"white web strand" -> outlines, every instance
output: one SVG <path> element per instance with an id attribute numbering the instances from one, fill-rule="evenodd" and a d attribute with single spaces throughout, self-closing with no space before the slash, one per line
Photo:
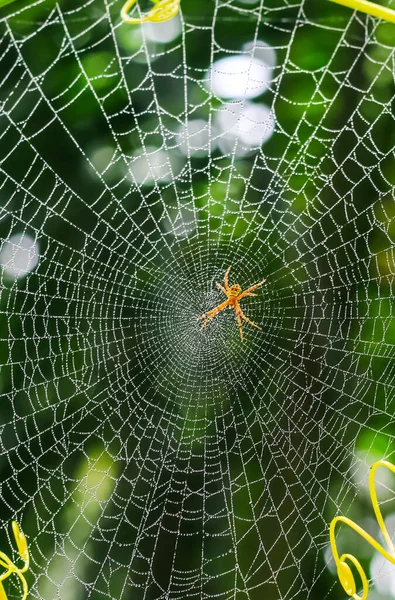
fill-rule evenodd
<path id="1" fill-rule="evenodd" d="M 20 6 L 16 1 L 0 24 L 0 210 L 2 283 L 0 309 L 2 523 L 17 518 L 27 536 L 32 560 L 29 583 L 31 598 L 142 598 L 329 598 L 340 593 L 328 552 L 329 521 L 337 513 L 360 517 L 356 503 L 366 501 L 365 477 L 373 458 L 393 456 L 394 340 L 392 293 L 394 270 L 394 44 L 389 25 L 325 2 L 211 1 L 202 6 L 183 0 L 179 17 L 159 26 L 129 27 L 119 21 L 120 2 Z M 216 287 L 231 264 L 230 281 L 246 288 L 266 278 L 256 297 L 243 300 L 243 311 L 263 332 L 245 324 L 242 344 L 233 310 L 222 311 L 201 332 L 196 318 L 225 299 Z M 344 550 L 362 554 L 380 593 L 391 592 L 377 557 L 358 547 L 358 541 L 342 531 Z M 394 512 L 392 482 L 385 479 L 379 489 L 387 516 Z M 8 597 L 21 597 L 17 582 L 8 580 Z"/>

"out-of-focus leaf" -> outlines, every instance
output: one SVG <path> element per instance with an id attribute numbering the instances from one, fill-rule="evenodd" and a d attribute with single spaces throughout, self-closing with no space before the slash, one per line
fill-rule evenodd
<path id="1" fill-rule="evenodd" d="M 0 8 L 9 4 L 16 1 L 17 0 L 0 0 Z"/>

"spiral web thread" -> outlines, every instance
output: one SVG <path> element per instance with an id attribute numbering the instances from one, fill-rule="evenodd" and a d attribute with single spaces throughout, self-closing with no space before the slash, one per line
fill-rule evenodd
<path id="1" fill-rule="evenodd" d="M 122 2 L 13 2 L 3 13 L 0 37 L 0 209 L 2 282 L 0 299 L 1 485 L 3 531 L 14 517 L 26 533 L 31 554 L 30 597 L 47 599 L 324 598 L 343 597 L 328 552 L 328 522 L 338 512 L 352 517 L 377 534 L 366 498 L 367 470 L 376 457 L 392 459 L 394 427 L 394 325 L 392 299 L 395 223 L 394 26 L 325 2 L 216 0 L 205 3 L 183 0 L 174 38 L 153 43 L 151 30 L 125 26 L 119 19 Z M 245 326 L 241 344 L 233 311 L 223 311 L 201 333 L 196 318 L 225 299 L 215 285 L 231 264 L 230 282 L 246 287 L 267 278 L 257 297 L 243 300 L 243 310 L 263 331 Z M 243 72 L 245 92 L 227 101 L 215 91 L 213 64 L 235 55 L 262 60 L 265 85 L 254 98 L 254 70 Z M 346 530 L 338 542 L 368 565 L 377 558 Z M 392 480 L 385 480 L 378 491 L 384 515 L 395 511 Z M 267 119 L 240 118 L 247 106 L 266 106 Z M 18 581 L 6 580 L 8 598 L 20 598 Z M 386 576 L 380 564 L 375 581 L 378 591 L 385 589 Z M 4 534 L 1 550 L 13 541 Z"/>

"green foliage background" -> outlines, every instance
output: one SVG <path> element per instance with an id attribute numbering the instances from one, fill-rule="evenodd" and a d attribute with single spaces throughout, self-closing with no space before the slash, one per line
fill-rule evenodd
<path id="1" fill-rule="evenodd" d="M 140 43 L 126 25 L 111 32 L 107 17 L 117 21 L 122 2 L 31 2 L 19 0 L 1 8 L 0 117 L 0 234 L 4 240 L 17 230 L 38 237 L 41 260 L 35 273 L 15 282 L 3 274 L 0 302 L 1 421 L 2 551 L 10 550 L 5 533 L 10 520 L 17 518 L 28 538 L 33 559 L 29 582 L 32 597 L 57 598 L 59 579 L 72 564 L 71 582 L 61 585 L 60 598 L 176 598 L 176 591 L 163 595 L 172 573 L 200 569 L 202 534 L 208 534 L 206 576 L 187 597 L 251 598 L 341 598 L 335 574 L 326 567 L 329 521 L 340 510 L 362 523 L 370 508 L 366 493 L 360 493 L 359 465 L 394 453 L 394 341 L 393 296 L 395 211 L 394 26 L 373 21 L 324 0 L 286 2 L 282 0 L 265 1 L 257 36 L 276 48 L 278 70 L 286 63 L 276 86 L 257 99 L 275 107 L 277 133 L 265 144 L 266 167 L 253 171 L 254 153 L 238 161 L 215 150 L 211 163 L 196 157 L 173 185 L 138 190 L 117 173 L 121 159 L 99 179 L 86 161 L 96 149 L 114 144 L 109 125 L 95 96 L 99 96 L 121 141 L 116 156 L 132 156 L 142 145 L 136 130 L 127 135 L 135 115 L 148 143 L 163 142 L 145 64 L 132 58 Z M 166 329 L 160 316 L 154 317 L 160 291 L 170 283 L 180 295 L 184 280 L 191 280 L 186 298 L 198 315 L 202 307 L 200 296 L 210 288 L 213 269 L 225 263 L 244 270 L 244 285 L 267 276 L 272 285 L 261 318 L 268 335 L 241 352 L 231 337 L 228 348 L 215 350 L 220 380 L 214 397 L 202 402 L 200 392 L 213 373 L 200 373 L 186 384 L 167 358 L 182 327 L 173 324 L 168 339 L 159 338 L 157 348 L 139 325 L 153 319 L 161 332 Z M 256 36 L 257 16 L 236 12 L 237 2 L 181 0 L 187 35 L 157 50 L 155 92 L 165 128 L 174 129 L 177 116 L 185 116 L 183 64 L 198 82 L 209 67 L 212 32 L 220 48 L 236 51 Z M 202 448 L 218 435 L 224 478 L 212 481 L 213 499 L 224 487 L 233 512 L 251 524 L 253 502 L 256 526 L 240 543 L 237 569 L 230 555 L 221 516 L 203 523 L 177 522 L 179 510 L 200 511 L 199 491 L 209 475 Z M 158 489 L 170 490 L 174 472 L 191 492 L 182 507 L 167 491 L 146 516 L 143 509 L 159 465 L 154 459 L 166 447 Z M 164 224 L 181 204 L 198 219 L 197 234 L 176 244 Z M 207 119 L 222 103 L 192 82 L 188 100 Z M 246 381 L 234 383 L 239 403 L 230 411 L 226 366 L 244 362 Z M 130 105 L 114 61 L 114 35 L 122 51 L 126 81 L 133 93 Z M 358 554 L 368 571 L 371 553 L 360 549 L 359 540 L 345 533 L 343 543 Z M 257 454 L 243 465 L 232 448 L 245 443 L 245 457 L 253 446 Z M 243 578 L 255 556 L 260 567 L 245 590 Z M 149 535 L 134 556 L 136 531 L 141 526 Z M 170 503 L 158 534 L 156 521 L 166 498 Z M 198 390 L 193 414 L 186 399 L 191 387 Z M 151 555 L 153 580 L 141 578 Z M 17 585 L 9 580 L 9 598 L 19 598 Z M 182 265 L 182 278 L 176 280 L 174 254 Z M 269 424 L 264 438 L 254 416 Z M 175 451 L 188 441 L 189 458 Z M 176 528 L 180 533 L 175 564 L 173 558 Z M 133 555 L 134 570 L 122 586 Z M 243 538 L 242 519 L 234 536 Z M 68 48 L 66 31 L 75 41 Z M 132 495 L 142 503 L 127 504 Z M 37 153 L 49 167 L 42 169 Z M 92 80 L 87 87 L 82 71 Z"/>

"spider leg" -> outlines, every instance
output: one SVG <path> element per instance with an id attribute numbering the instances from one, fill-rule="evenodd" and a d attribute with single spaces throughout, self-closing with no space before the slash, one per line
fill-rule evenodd
<path id="1" fill-rule="evenodd" d="M 208 316 L 208 317 L 203 323 L 200 329 L 200 331 L 203 330 L 211 319 L 214 318 L 215 314 L 213 315 Z"/>
<path id="2" fill-rule="evenodd" d="M 251 293 L 249 292 L 247 293 L 243 293 L 243 297 L 249 296 L 253 296 L 256 297 L 259 295 L 255 293 Z M 240 297 L 239 298 L 240 300 Z"/>
<path id="3" fill-rule="evenodd" d="M 228 282 L 229 276 L 229 272 L 231 268 L 232 267 L 228 267 L 228 268 L 225 274 L 224 279 L 224 285 L 226 290 L 230 289 L 229 288 Z"/>
<path id="4" fill-rule="evenodd" d="M 208 322 L 229 304 L 229 300 L 226 300 L 226 301 L 202 315 L 202 316 L 198 317 L 198 321 L 206 317 L 206 319 L 202 326 L 201 325 L 201 330 L 206 326 Z"/>
<path id="5" fill-rule="evenodd" d="M 200 331 L 203 330 L 208 323 L 213 317 L 214 316 L 210 316 L 205 320 L 200 329 Z"/>
<path id="6" fill-rule="evenodd" d="M 243 342 L 243 338 L 242 327 L 241 315 L 240 314 L 236 312 L 237 321 L 239 329 L 241 341 Z"/>
<path id="7" fill-rule="evenodd" d="M 266 284 L 266 280 L 262 280 L 262 281 L 248 288 L 243 292 L 242 292 L 238 298 L 238 300 L 240 299 L 251 292 L 252 291 L 263 285 L 265 282 Z"/>
<path id="8" fill-rule="evenodd" d="M 262 328 L 257 325 L 251 321 L 245 316 L 240 307 L 239 306 L 239 310 L 238 314 L 239 314 L 241 318 L 254 327 L 262 331 Z"/>
<path id="9" fill-rule="evenodd" d="M 220 284 L 218 283 L 216 284 L 219 289 L 226 295 L 227 295 L 226 289 Z"/>

